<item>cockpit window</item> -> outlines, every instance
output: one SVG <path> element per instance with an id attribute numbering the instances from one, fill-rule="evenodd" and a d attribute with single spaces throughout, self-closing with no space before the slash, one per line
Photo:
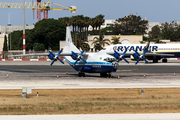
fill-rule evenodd
<path id="1" fill-rule="evenodd" d="M 106 48 L 103 48 L 103 50 L 106 50 Z"/>
<path id="2" fill-rule="evenodd" d="M 104 61 L 111 62 L 117 61 L 116 60 L 116 58 L 112 58 L 108 57 L 104 59 Z"/>

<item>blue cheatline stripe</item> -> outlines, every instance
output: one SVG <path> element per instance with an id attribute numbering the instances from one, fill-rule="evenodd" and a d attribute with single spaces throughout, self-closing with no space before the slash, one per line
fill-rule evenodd
<path id="1" fill-rule="evenodd" d="M 91 64 L 96 65 L 113 65 L 111 63 L 105 62 L 88 62 L 83 65 L 91 65 Z M 65 57 L 64 57 L 67 61 L 69 64 L 74 65 L 75 62 L 71 62 Z M 79 62 L 77 62 L 76 65 L 81 65 L 83 64 L 79 64 Z M 81 63 L 83 63 L 82 61 Z"/>

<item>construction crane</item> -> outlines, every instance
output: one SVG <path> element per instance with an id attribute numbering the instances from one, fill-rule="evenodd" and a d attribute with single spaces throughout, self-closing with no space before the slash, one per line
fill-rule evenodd
<path id="1" fill-rule="evenodd" d="M 77 7 L 75 6 L 66 7 L 53 2 L 47 1 L 49 2 L 43 2 L 42 4 L 41 0 L 37 0 L 37 2 L 25 2 L 25 9 L 32 9 L 33 11 L 33 15 L 35 11 L 36 8 L 37 12 L 37 22 L 41 20 L 41 12 L 45 13 L 44 14 L 44 19 L 48 19 L 48 11 L 51 10 L 68 10 L 72 12 L 70 13 L 74 13 L 79 10 L 75 8 Z M 0 8 L 10 8 L 23 9 L 24 6 L 23 3 L 10 3 L 0 2 Z"/>
<path id="2" fill-rule="evenodd" d="M 10 8 L 23 9 L 23 15 L 24 13 L 23 22 L 23 54 L 25 54 L 25 9 L 32 9 L 33 11 L 33 16 L 36 8 L 37 10 L 37 21 L 38 23 L 41 19 L 41 12 L 44 12 L 44 19 L 48 19 L 48 11 L 51 10 L 68 10 L 72 12 L 70 13 L 76 13 L 74 12 L 79 10 L 75 8 L 77 7 L 76 6 L 66 7 L 49 1 L 47 2 L 45 2 L 41 4 L 41 0 L 37 0 L 37 2 L 25 2 L 25 0 L 23 0 L 23 3 L 10 3 L 0 2 L 0 8 Z M 55 6 L 52 6 L 53 5 Z"/>

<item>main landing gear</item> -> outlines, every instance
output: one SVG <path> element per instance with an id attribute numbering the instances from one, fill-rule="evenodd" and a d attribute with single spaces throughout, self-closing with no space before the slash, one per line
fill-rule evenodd
<path id="1" fill-rule="evenodd" d="M 100 73 L 100 76 L 103 77 L 111 78 L 112 77 L 111 73 Z"/>
<path id="2" fill-rule="evenodd" d="M 84 68 L 81 68 L 78 74 L 78 77 L 85 77 L 85 75 Z"/>
<path id="3" fill-rule="evenodd" d="M 78 75 L 78 77 L 85 77 L 85 73 L 83 72 L 79 72 Z"/>
<path id="4" fill-rule="evenodd" d="M 153 63 L 158 63 L 158 59 L 153 59 Z"/>
<path id="5" fill-rule="evenodd" d="M 163 64 L 164 63 L 167 63 L 167 59 L 162 59 Z"/>

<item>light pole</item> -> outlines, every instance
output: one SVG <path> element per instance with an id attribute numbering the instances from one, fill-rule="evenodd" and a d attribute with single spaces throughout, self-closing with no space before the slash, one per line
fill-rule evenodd
<path id="1" fill-rule="evenodd" d="M 23 0 L 23 54 L 25 54 L 25 0 Z"/>
<path id="2" fill-rule="evenodd" d="M 11 49 L 11 32 L 10 34 L 10 51 Z"/>

